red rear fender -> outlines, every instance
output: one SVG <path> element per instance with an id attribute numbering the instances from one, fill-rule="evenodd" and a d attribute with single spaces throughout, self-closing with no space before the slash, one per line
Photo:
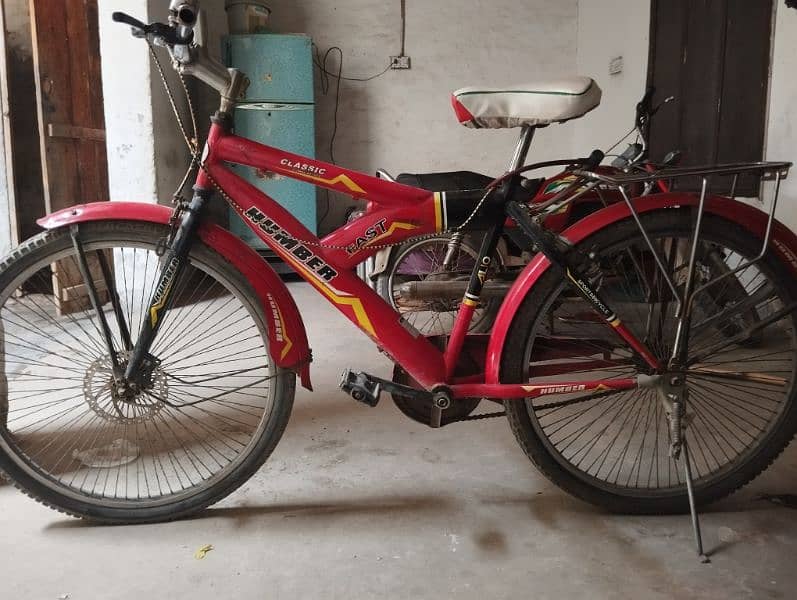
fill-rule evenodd
<path id="1" fill-rule="evenodd" d="M 496 317 L 487 351 L 486 364 L 486 384 L 499 383 L 502 352 L 516 312 L 525 296 L 551 265 L 545 257 L 538 256 L 527 265 L 509 291 Z M 741 225 L 763 239 L 766 229 L 768 215 L 754 207 L 725 197 L 713 196 L 706 199 L 706 211 Z M 565 231 L 562 235 L 573 243 L 578 243 L 599 230 L 631 217 L 630 211 L 625 203 L 621 202 L 609 206 L 580 220 Z M 640 214 L 659 209 L 695 206 L 698 202 L 697 195 L 675 192 L 652 195 L 635 199 L 633 204 Z M 797 278 L 797 236 L 784 225 L 776 221 L 773 225 L 770 247 L 791 269 Z"/>
<path id="2" fill-rule="evenodd" d="M 268 324 L 270 350 L 277 365 L 298 372 L 304 387 L 312 390 L 309 374 L 309 364 L 311 356 L 304 325 L 295 302 L 283 282 L 270 266 L 249 246 L 228 231 L 212 223 L 205 223 L 201 228 L 199 234 L 204 243 L 220 254 L 240 271 L 258 295 Z M 172 212 L 170 208 L 155 204 L 131 202 L 100 202 L 72 207 L 51 214 L 37 221 L 46 230 L 82 222 L 104 220 L 124 220 L 143 221 L 167 225 Z"/>

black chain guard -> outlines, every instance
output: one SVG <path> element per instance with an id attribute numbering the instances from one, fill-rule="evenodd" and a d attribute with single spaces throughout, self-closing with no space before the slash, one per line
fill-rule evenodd
<path id="1" fill-rule="evenodd" d="M 402 413 L 414 421 L 430 426 L 432 403 L 431 399 L 415 398 L 391 394 L 392 400 Z M 480 403 L 480 399 L 453 400 L 451 407 L 442 412 L 441 426 L 459 421 L 468 416 L 475 410 Z M 417 387 L 416 383 L 399 365 L 395 365 L 392 379 L 394 383 L 407 386 Z"/>

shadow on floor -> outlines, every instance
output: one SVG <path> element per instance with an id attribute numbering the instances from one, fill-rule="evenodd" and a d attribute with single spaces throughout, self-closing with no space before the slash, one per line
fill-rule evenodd
<path id="1" fill-rule="evenodd" d="M 209 508 L 194 516 L 183 521 L 196 521 L 210 519 L 227 519 L 245 522 L 261 516 L 272 516 L 301 519 L 346 516 L 360 516 L 393 517 L 405 512 L 420 515 L 432 515 L 449 512 L 456 507 L 456 502 L 451 497 L 432 495 L 393 496 L 341 499 L 328 502 L 312 502 L 282 503 Z M 44 530 L 108 527 L 108 525 L 75 519 L 70 519 L 50 523 Z"/>

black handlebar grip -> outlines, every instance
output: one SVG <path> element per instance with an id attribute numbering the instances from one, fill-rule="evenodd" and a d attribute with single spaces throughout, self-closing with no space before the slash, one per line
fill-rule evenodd
<path id="1" fill-rule="evenodd" d="M 146 24 L 123 12 L 114 12 L 112 15 L 112 19 L 114 22 L 123 23 L 139 29 L 143 31 L 147 31 L 148 27 Z"/>
<path id="2" fill-rule="evenodd" d="M 598 167 L 605 157 L 604 153 L 600 150 L 596 149 L 589 156 L 584 164 L 583 169 L 586 171 L 591 171 Z"/>

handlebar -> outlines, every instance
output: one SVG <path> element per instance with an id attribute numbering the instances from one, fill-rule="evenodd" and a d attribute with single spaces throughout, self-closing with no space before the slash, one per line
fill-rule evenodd
<path id="1" fill-rule="evenodd" d="M 146 24 L 122 12 L 113 13 L 112 20 L 132 26 L 134 36 L 148 39 L 150 42 L 167 48 L 171 56 L 174 68 L 181 74 L 195 77 L 220 93 L 221 97 L 220 112 L 225 113 L 230 111 L 235 104 L 244 94 L 249 82 L 245 75 L 236 69 L 229 69 L 209 54 L 204 42 L 207 38 L 203 16 L 199 6 L 200 0 L 171 0 L 169 11 L 169 24 L 157 23 Z"/>
<path id="2" fill-rule="evenodd" d="M 147 31 L 149 29 L 148 25 L 147 25 L 135 18 L 125 13 L 121 12 L 114 12 L 112 15 L 112 20 L 115 22 L 127 24 L 134 28 L 143 32 Z"/>
<path id="3" fill-rule="evenodd" d="M 189 45 L 193 40 L 193 30 L 185 26 L 185 35 L 180 35 L 175 27 L 169 24 L 159 23 L 146 24 L 131 16 L 122 12 L 113 12 L 112 17 L 113 21 L 126 24 L 132 27 L 134 36 L 143 38 L 147 38 L 161 45 L 170 46 Z"/>

